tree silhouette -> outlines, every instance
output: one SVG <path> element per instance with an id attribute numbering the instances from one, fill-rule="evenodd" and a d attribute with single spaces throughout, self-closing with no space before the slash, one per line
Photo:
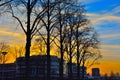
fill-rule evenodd
<path id="1" fill-rule="evenodd" d="M 45 45 L 44 40 L 40 37 L 38 38 L 36 38 L 34 44 L 32 48 L 33 52 L 38 53 L 40 54 L 38 55 L 43 55 L 44 54 L 45 56 L 46 52 L 46 46 L 45 48 L 46 44 Z"/>
<path id="2" fill-rule="evenodd" d="M 66 31 L 68 26 L 67 25 L 67 20 L 66 22 L 67 18 L 67 15 L 65 11 L 70 7 L 73 7 L 71 6 L 75 3 L 73 1 L 69 2 L 69 0 L 64 1 L 64 0 L 60 2 L 56 7 L 57 11 L 56 9 L 57 15 L 57 23 L 58 23 L 56 27 L 57 28 L 57 32 L 58 36 L 56 39 L 57 39 L 57 43 L 56 41 L 55 43 L 58 48 L 60 53 L 59 52 L 60 56 L 59 71 L 59 79 L 62 80 L 63 80 L 64 75 L 63 74 L 63 73 L 64 69 L 63 71 L 64 65 L 64 59 L 65 47 L 64 43 L 65 45 L 65 41 L 66 35 L 69 33 Z"/>
<path id="3" fill-rule="evenodd" d="M 26 67 L 26 80 L 28 79 L 29 80 L 29 76 L 30 72 L 29 63 L 30 53 L 31 41 L 36 32 L 37 29 L 40 22 L 40 19 L 38 18 L 41 18 L 45 9 L 42 10 L 41 7 L 42 3 L 41 5 L 37 5 L 41 3 L 40 2 L 39 0 L 31 0 L 33 1 L 29 0 L 13 0 L 10 2 L 8 1 L 10 0 L 5 0 L 4 3 L 5 3 L 9 2 L 9 3 L 6 7 L 9 9 L 6 9 L 6 12 L 9 12 L 12 16 L 15 20 L 16 19 L 19 24 L 19 25 L 22 29 L 24 32 L 26 36 L 26 42 L 25 51 Z"/>
<path id="4" fill-rule="evenodd" d="M 29 80 L 30 78 L 30 61 L 29 63 L 31 48 L 31 44 L 32 40 L 35 35 L 39 35 L 41 37 L 38 39 L 38 43 L 39 42 L 45 41 L 44 42 L 46 46 L 47 62 L 47 71 L 46 76 L 45 74 L 47 80 L 51 80 L 51 59 L 50 55 L 51 47 L 54 41 L 60 52 L 60 56 L 59 73 L 60 80 L 63 80 L 64 75 L 63 74 L 64 57 L 68 56 L 68 61 L 69 67 L 68 69 L 70 74 L 69 75 L 69 80 L 73 80 L 72 68 L 72 64 L 74 57 L 77 61 L 77 79 L 79 80 L 80 76 L 80 65 L 84 66 L 83 67 L 90 61 L 88 60 L 93 60 L 89 66 L 94 64 L 93 63 L 101 56 L 98 54 L 94 54 L 98 52 L 96 52 L 92 52 L 96 49 L 96 51 L 97 51 L 99 41 L 98 41 L 95 33 L 92 33 L 93 31 L 91 27 L 85 26 L 90 23 L 89 22 L 89 21 L 85 16 L 85 9 L 83 5 L 79 4 L 79 2 L 71 0 L 1 0 L 3 1 L 0 5 L 1 6 L 5 5 L 4 6 L 6 7 L 5 12 L 7 12 L 11 14 L 14 19 L 16 19 L 17 22 L 24 32 L 26 37 L 25 54 L 26 75 L 25 76 L 26 80 Z M 84 67 L 83 69 L 83 80 L 84 78 Z M 40 49 L 41 51 L 42 53 L 42 49 Z M 57 42 L 55 41 L 56 39 L 57 41 Z"/>
<path id="5" fill-rule="evenodd" d="M 0 6 L 3 6 L 13 1 L 14 0 L 10 0 L 4 1 L 6 0 L 0 0 L 1 1 Z"/>

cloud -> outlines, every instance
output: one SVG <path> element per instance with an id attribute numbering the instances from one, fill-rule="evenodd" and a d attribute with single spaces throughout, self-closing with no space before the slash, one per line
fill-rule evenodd
<path id="1" fill-rule="evenodd" d="M 90 17 L 87 18 L 90 18 L 92 24 L 100 24 L 105 22 L 103 21 L 110 21 L 108 22 L 117 21 L 119 24 L 120 22 L 120 16 L 111 15 L 107 14 L 99 14 L 89 13 L 86 15 Z"/>
<path id="2" fill-rule="evenodd" d="M 114 58 L 113 59 L 111 57 L 107 57 L 112 59 L 111 60 L 115 60 L 119 58 L 118 57 L 120 58 L 120 53 L 119 54 L 120 50 L 120 45 L 113 45 L 105 44 L 101 44 L 100 46 L 100 50 L 104 57 L 103 58 L 107 56 L 114 56 Z M 115 59 L 115 57 L 116 57 L 116 58 Z M 118 55 L 119 55 L 119 56 L 118 56 Z"/>
<path id="3" fill-rule="evenodd" d="M 120 61 L 119 57 L 120 59 L 120 45 L 111 45 L 105 44 L 101 44 L 100 47 L 101 54 L 103 55 L 103 60 L 108 61 Z"/>
<path id="4" fill-rule="evenodd" d="M 112 34 L 102 35 L 98 37 L 100 38 L 105 38 L 103 39 L 108 38 L 120 38 L 120 34 L 119 33 L 117 34 Z"/>
<path id="5" fill-rule="evenodd" d="M 6 30 L 8 29 L 1 29 L 0 32 L 0 41 L 14 42 L 15 41 L 21 41 L 25 40 L 25 35 L 21 33 L 14 32 L 10 32 Z"/>
<path id="6" fill-rule="evenodd" d="M 107 14 L 98 19 L 99 20 L 105 20 L 112 21 L 116 21 L 120 20 L 120 16 L 108 15 Z"/>
<path id="7" fill-rule="evenodd" d="M 120 45 L 111 45 L 105 44 L 101 44 L 101 48 L 104 49 L 110 49 L 108 50 L 114 49 L 115 50 L 116 49 L 120 50 Z"/>
<path id="8" fill-rule="evenodd" d="M 114 22 L 120 23 L 120 6 L 115 6 L 114 8 L 108 11 L 109 10 L 105 10 L 99 11 L 95 13 L 87 13 L 88 18 L 90 19 L 92 24 L 99 24 L 103 23 L 101 24 L 105 23 L 105 21 L 111 22 L 115 21 Z M 92 0 L 90 0 L 90 1 L 91 1 Z M 101 14 L 100 15 L 100 13 L 101 13 Z"/>
<path id="9" fill-rule="evenodd" d="M 111 11 L 107 12 L 106 13 L 110 15 L 115 15 L 120 14 L 120 6 L 115 6 L 117 7 L 114 7 Z"/>
<path id="10" fill-rule="evenodd" d="M 120 29 L 119 31 L 120 27 L 119 24 L 120 26 L 120 15 L 119 17 L 120 14 L 120 9 L 119 11 L 120 6 L 118 6 L 116 7 L 109 12 L 105 12 L 100 14 L 98 13 L 89 13 L 86 15 L 90 17 L 87 17 L 90 19 L 92 26 L 94 26 L 97 31 L 98 32 L 100 36 L 98 37 L 102 40 L 100 41 L 107 44 L 119 44 L 120 36 Z M 119 15 L 116 14 L 118 14 L 119 12 Z"/>
<path id="11" fill-rule="evenodd" d="M 1 29 L 0 34 L 1 35 L 5 35 L 13 37 L 20 37 L 18 38 L 23 37 L 23 34 L 11 32 L 3 31 Z"/>
<path id="12" fill-rule="evenodd" d="M 101 0 L 79 0 L 79 2 L 81 2 L 85 4 L 88 4 L 100 1 Z"/>

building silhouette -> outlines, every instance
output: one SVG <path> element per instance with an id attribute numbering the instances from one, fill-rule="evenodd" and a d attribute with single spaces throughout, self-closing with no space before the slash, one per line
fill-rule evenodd
<path id="1" fill-rule="evenodd" d="M 72 75 L 74 80 L 77 80 L 77 64 L 76 63 L 72 63 Z M 81 66 L 79 67 L 80 69 L 79 73 L 80 71 L 80 80 L 82 78 L 82 74 L 84 74 L 86 77 L 86 67 Z M 69 67 L 70 65 L 71 64 L 67 63 L 66 68 L 66 74 L 67 72 L 66 76 L 69 77 L 70 71 Z M 82 73 L 83 67 L 84 69 L 84 73 Z"/>
<path id="2" fill-rule="evenodd" d="M 92 76 L 96 76 L 96 77 L 100 76 L 100 72 L 99 68 L 92 68 Z"/>
<path id="3" fill-rule="evenodd" d="M 100 72 L 99 68 L 92 68 L 92 77 L 94 77 L 94 79 L 92 80 L 103 80 L 101 79 L 100 78 Z"/>
<path id="4" fill-rule="evenodd" d="M 36 80 L 38 79 L 45 80 L 47 76 L 47 56 L 46 55 L 42 55 L 40 56 L 31 56 L 30 59 L 30 72 L 29 70 L 30 73 L 29 74 L 31 79 L 34 78 Z M 21 80 L 25 79 L 25 58 L 23 57 L 19 57 L 21 58 L 17 58 L 16 61 L 16 69 L 17 67 L 16 74 L 16 78 L 19 79 L 23 79 Z M 59 76 L 59 58 L 58 58 L 55 56 L 51 56 L 51 68 L 50 66 L 51 70 L 52 75 L 51 73 L 50 76 L 52 79 L 57 79 Z"/>
<path id="5" fill-rule="evenodd" d="M 16 70 L 16 64 L 14 63 L 11 63 L 7 64 L 1 64 L 0 67 L 0 80 L 15 80 Z"/>
<path id="6" fill-rule="evenodd" d="M 26 68 L 25 63 L 25 59 L 24 57 L 20 57 L 18 58 L 17 58 L 15 62 L 10 64 L 0 64 L 0 80 L 24 80 L 25 78 L 25 70 Z M 29 76 L 31 80 L 46 80 L 47 74 L 47 56 L 45 55 L 39 55 L 35 56 L 31 56 L 30 58 L 30 62 L 29 66 L 30 66 Z M 51 80 L 58 80 L 59 76 L 59 63 L 60 59 L 59 58 L 55 56 L 51 56 L 51 67 L 50 65 L 51 70 L 50 74 Z M 70 66 L 66 63 L 65 62 L 64 60 L 64 77 L 66 80 L 69 76 L 68 77 L 69 73 L 68 66 Z M 72 63 L 73 78 L 75 79 L 77 75 L 77 67 L 75 63 Z M 85 75 L 86 73 L 86 68 L 84 73 Z M 82 68 L 83 67 L 80 67 L 80 71 Z M 81 70 L 80 73 L 82 76 Z"/>

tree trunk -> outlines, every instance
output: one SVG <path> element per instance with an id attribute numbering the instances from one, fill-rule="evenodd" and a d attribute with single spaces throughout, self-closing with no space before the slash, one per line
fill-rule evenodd
<path id="1" fill-rule="evenodd" d="M 85 80 L 85 76 L 84 71 L 85 73 L 84 63 L 85 65 L 84 61 L 84 57 L 83 56 L 83 60 L 82 71 L 82 80 Z"/>
<path id="2" fill-rule="evenodd" d="M 48 32 L 47 36 L 48 34 L 47 39 L 47 80 L 50 80 L 50 77 L 51 65 L 50 52 L 50 41 L 49 30 Z"/>
<path id="3" fill-rule="evenodd" d="M 63 80 L 63 46 L 61 42 L 60 54 L 61 53 L 60 63 L 59 68 L 59 76 L 60 78 L 58 79 Z"/>
<path id="4" fill-rule="evenodd" d="M 29 73 L 30 75 L 30 65 L 29 64 L 30 54 L 31 40 L 31 36 L 30 23 L 30 16 L 31 12 L 30 5 L 30 0 L 28 0 L 27 9 L 27 26 L 26 39 L 26 48 L 25 46 L 26 50 L 25 56 L 25 60 L 26 70 L 25 68 L 26 74 L 25 73 L 26 80 L 28 80 L 30 79 Z"/>
<path id="5" fill-rule="evenodd" d="M 26 72 L 26 76 L 25 74 L 26 78 L 26 80 L 29 80 L 30 69 L 29 62 L 30 56 L 30 52 L 31 40 L 30 35 L 27 35 L 26 50 L 25 57 Z"/>
<path id="6" fill-rule="evenodd" d="M 69 75 L 69 78 L 70 78 L 69 80 L 72 80 L 73 79 L 73 76 L 72 76 L 72 49 L 71 46 L 73 45 L 71 44 L 71 36 L 70 36 L 70 60 L 69 63 L 70 65 L 69 65 L 69 68 L 70 68 L 70 75 Z M 71 34 L 72 35 L 72 34 Z"/>
<path id="7" fill-rule="evenodd" d="M 60 28 L 60 59 L 59 72 L 59 76 L 60 78 L 58 79 L 63 80 L 63 62 L 64 62 L 63 58 L 64 54 L 63 49 L 63 42 L 62 29 L 62 25 L 61 20 L 62 22 L 61 17 L 61 9 L 59 9 L 59 16 Z"/>
<path id="8" fill-rule="evenodd" d="M 80 78 L 80 63 L 79 59 L 80 59 L 79 46 L 79 37 L 78 39 L 79 36 L 78 31 L 78 27 L 77 25 L 76 35 L 77 47 L 77 79 L 79 80 Z"/>
<path id="9" fill-rule="evenodd" d="M 77 60 L 77 79 L 80 80 L 80 65 Z"/>
<path id="10" fill-rule="evenodd" d="M 69 80 L 73 80 L 72 71 L 72 56 L 70 55 L 69 68 L 68 67 L 69 71 Z"/>
<path id="11" fill-rule="evenodd" d="M 48 24 L 47 28 L 46 26 L 47 30 L 47 80 L 52 80 L 50 79 L 51 77 L 50 78 L 51 71 L 50 73 L 51 69 L 51 64 L 50 51 L 50 1 L 48 0 L 47 6 L 48 10 L 47 8 L 47 14 L 48 20 L 47 18 Z"/>

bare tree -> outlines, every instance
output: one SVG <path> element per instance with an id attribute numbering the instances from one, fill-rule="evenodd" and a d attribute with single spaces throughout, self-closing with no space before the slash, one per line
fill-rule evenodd
<path id="1" fill-rule="evenodd" d="M 100 55 L 99 48 L 98 47 L 99 43 L 96 33 L 93 32 L 93 34 L 90 34 L 91 30 L 87 31 L 90 33 L 86 35 L 85 34 L 81 42 L 82 46 L 80 52 L 81 50 L 80 64 L 81 62 L 82 68 L 82 79 L 84 80 L 85 78 L 84 72 L 85 70 L 85 66 L 88 67 L 89 67 L 96 63 L 99 58 L 101 58 L 101 53 Z"/>
<path id="2" fill-rule="evenodd" d="M 72 60 L 74 56 L 75 52 L 75 45 L 76 47 L 75 42 L 75 38 L 74 33 L 76 21 L 75 19 L 76 17 L 75 13 L 78 11 L 75 9 L 75 5 L 73 5 L 69 7 L 66 9 L 66 17 L 67 17 L 66 21 L 67 27 L 66 31 L 68 31 L 67 35 L 66 36 L 66 40 L 65 44 L 66 42 L 65 48 L 66 46 L 66 52 L 69 57 L 68 66 L 69 76 L 68 76 L 70 80 L 74 79 L 73 78 L 72 69 Z"/>
<path id="3" fill-rule="evenodd" d="M 39 55 L 43 55 L 44 54 L 45 56 L 46 52 L 46 46 L 45 48 L 46 44 L 45 45 L 44 40 L 40 37 L 38 38 L 36 38 L 34 44 L 32 48 L 33 52 L 39 53 Z"/>
<path id="4" fill-rule="evenodd" d="M 13 1 L 14 0 L 7 0 L 9 1 L 1 0 L 0 1 L 0 6 L 3 6 Z"/>
<path id="5" fill-rule="evenodd" d="M 6 12 L 7 12 L 11 13 L 12 17 L 16 19 L 18 21 L 19 25 L 22 29 L 24 32 L 26 36 L 26 42 L 25 51 L 26 67 L 26 79 L 29 79 L 30 70 L 29 66 L 30 50 L 31 45 L 31 41 L 36 32 L 36 31 L 38 28 L 40 22 L 40 18 L 41 18 L 43 14 L 46 9 L 44 8 L 43 10 L 41 7 L 42 5 L 40 1 L 38 0 L 14 0 L 10 2 L 9 3 L 6 7 L 8 8 Z M 6 3 L 10 0 L 6 0 L 4 2 Z M 20 16 L 21 15 L 23 16 Z M 40 27 L 39 28 L 40 30 Z"/>
<path id="6" fill-rule="evenodd" d="M 80 31 L 80 28 L 84 28 L 83 26 L 89 23 L 89 22 L 85 17 L 85 13 L 84 15 L 85 10 L 83 5 L 77 4 L 77 2 L 71 2 L 73 1 L 69 2 L 65 1 L 65 3 L 63 0 L 63 3 L 59 4 L 57 8 L 59 9 L 57 9 L 58 11 L 58 21 L 59 25 L 58 23 L 57 28 L 59 35 L 59 39 L 57 39 L 59 43 L 59 45 L 56 44 L 58 43 L 55 43 L 60 50 L 61 59 L 60 64 L 60 79 L 63 79 L 63 64 L 64 48 L 64 44 L 67 44 L 65 45 L 66 47 L 66 51 L 69 56 L 69 60 L 70 58 L 69 62 L 71 62 L 70 65 L 70 72 L 71 70 L 70 74 L 72 75 L 72 57 L 74 57 L 75 53 L 74 55 L 74 51 L 78 51 L 76 52 L 77 54 L 77 68 L 80 69 L 79 66 L 80 68 L 80 60 L 79 62 L 80 56 L 80 51 L 79 53 L 80 49 L 79 51 L 80 45 L 80 39 L 85 32 L 84 30 Z M 80 78 L 80 74 L 79 76 L 80 70 L 76 70 L 78 71 L 78 79 Z M 73 76 L 70 76 L 70 80 L 71 78 Z"/>
<path id="7" fill-rule="evenodd" d="M 14 58 L 15 59 L 19 57 L 21 57 L 25 55 L 24 52 L 25 54 L 25 47 L 23 46 L 14 46 L 14 48 L 13 46 L 11 50 L 13 51 L 10 52 Z"/>
<path id="8" fill-rule="evenodd" d="M 80 50 L 81 46 L 81 41 L 83 37 L 83 36 L 86 32 L 85 27 L 87 29 L 85 26 L 89 24 L 89 20 L 87 19 L 85 14 L 86 12 L 85 13 L 86 9 L 85 11 L 85 6 L 80 4 L 81 3 L 77 4 L 79 3 L 76 3 L 76 7 L 75 5 L 77 12 L 75 13 L 76 17 L 75 19 L 76 19 L 75 27 L 76 26 L 74 33 L 76 46 L 76 59 L 77 63 L 76 61 L 77 65 L 77 79 L 79 80 L 80 78 L 80 62 L 81 54 Z"/>
<path id="9" fill-rule="evenodd" d="M 56 38 L 57 42 L 55 42 L 55 43 L 58 48 L 60 53 L 59 52 L 60 56 L 59 71 L 59 79 L 61 80 L 65 79 L 62 77 L 64 77 L 63 72 L 64 72 L 63 67 L 64 69 L 64 60 L 65 46 L 64 47 L 65 38 L 67 34 L 66 27 L 67 27 L 66 23 L 67 25 L 66 21 L 67 23 L 66 19 L 67 19 L 65 11 L 68 7 L 72 6 L 74 3 L 73 1 L 69 2 L 69 0 L 64 0 L 66 1 L 62 0 L 60 2 L 56 7 L 57 11 L 56 9 L 57 15 L 57 22 L 58 24 L 56 28 L 57 28 L 57 31 L 58 37 Z"/>
<path id="10" fill-rule="evenodd" d="M 50 61 L 51 62 L 50 56 L 51 44 L 54 40 L 56 36 L 55 34 L 54 36 L 54 30 L 55 32 L 54 28 L 55 30 L 56 20 L 56 16 L 58 16 L 54 13 L 55 9 L 55 6 L 60 2 L 56 0 L 55 1 L 53 0 L 48 0 L 44 1 L 41 1 L 43 5 L 42 4 L 42 8 L 45 8 L 46 10 L 43 16 L 45 17 L 40 19 L 42 19 L 42 24 L 40 25 L 44 26 L 41 28 L 44 29 L 44 32 L 39 30 L 38 32 L 40 36 L 41 36 L 44 41 L 46 45 L 47 60 L 47 78 L 46 76 L 47 80 L 50 80 L 50 77 L 51 73 L 50 75 L 51 68 L 50 64 L 51 65 Z"/>

